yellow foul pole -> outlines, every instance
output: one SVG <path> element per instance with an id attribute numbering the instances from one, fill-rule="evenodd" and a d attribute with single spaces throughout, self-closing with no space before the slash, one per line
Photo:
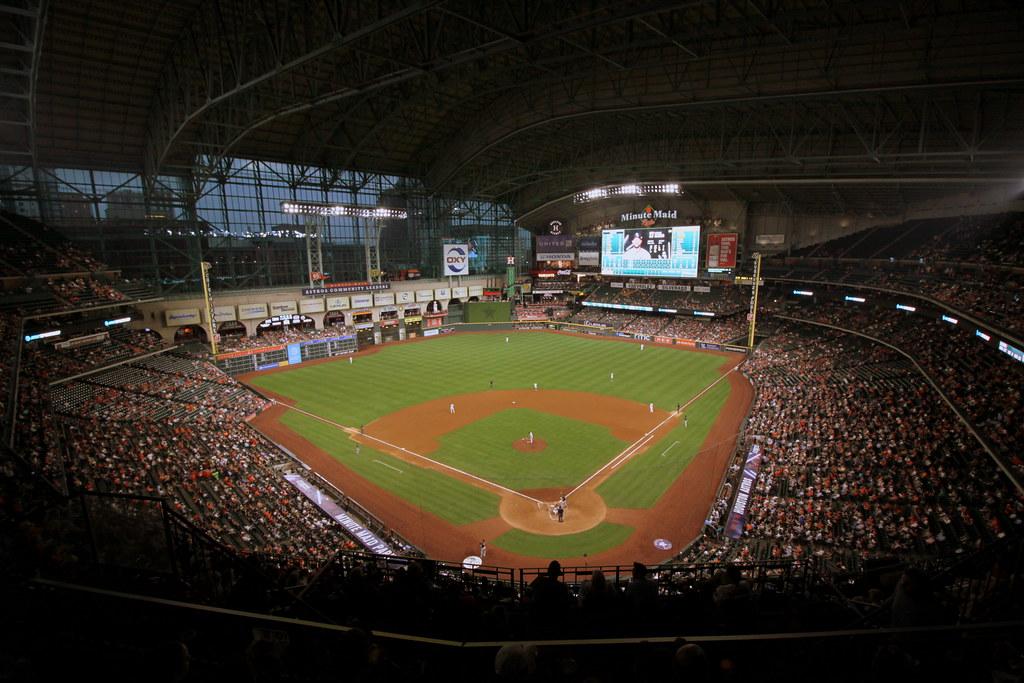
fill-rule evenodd
<path id="1" fill-rule="evenodd" d="M 752 351 L 754 346 L 756 325 L 759 290 L 761 278 L 761 253 L 753 253 L 754 269 L 751 300 L 749 316 L 748 349 Z"/>
<path id="2" fill-rule="evenodd" d="M 208 275 L 212 265 L 204 260 L 201 264 L 201 277 L 205 306 L 206 316 L 210 329 L 209 341 L 210 340 L 211 353 L 215 356 L 217 355 L 217 335 L 216 322 L 212 312 L 211 301 L 209 287 L 209 279 Z"/>

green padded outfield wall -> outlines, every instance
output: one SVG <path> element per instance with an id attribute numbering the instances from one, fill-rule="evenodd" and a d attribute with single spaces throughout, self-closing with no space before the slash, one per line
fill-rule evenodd
<path id="1" fill-rule="evenodd" d="M 471 323 L 506 322 L 511 319 L 511 306 L 509 302 L 505 301 L 503 302 L 469 302 L 465 304 L 464 322 Z"/>

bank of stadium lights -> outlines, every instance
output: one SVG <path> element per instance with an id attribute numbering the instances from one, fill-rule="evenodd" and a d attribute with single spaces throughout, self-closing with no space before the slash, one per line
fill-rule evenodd
<path id="1" fill-rule="evenodd" d="M 627 196 L 666 195 L 676 195 L 684 193 L 678 183 L 650 183 L 646 184 L 630 184 L 600 187 L 574 194 L 574 203 L 583 203 L 612 197 Z"/>
<path id="2" fill-rule="evenodd" d="M 337 204 L 327 204 L 303 202 L 282 202 L 281 206 L 284 213 L 299 215 L 332 216 L 348 216 L 362 218 L 385 219 L 404 219 L 408 218 L 407 210 L 382 207 L 365 207 L 353 205 Z"/>

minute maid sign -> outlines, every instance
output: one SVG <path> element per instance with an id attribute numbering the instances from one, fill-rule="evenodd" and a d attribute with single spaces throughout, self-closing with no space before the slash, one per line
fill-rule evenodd
<path id="1" fill-rule="evenodd" d="M 469 274 L 468 245 L 464 243 L 457 244 L 444 244 L 442 248 L 443 262 L 443 276 L 460 276 Z"/>
<path id="2" fill-rule="evenodd" d="M 651 205 L 647 205 L 641 212 L 632 212 L 622 213 L 620 217 L 620 222 L 624 222 L 639 221 L 643 227 L 649 227 L 654 226 L 658 219 L 678 219 L 678 211 L 674 209 L 670 210 L 666 210 L 654 209 Z"/>

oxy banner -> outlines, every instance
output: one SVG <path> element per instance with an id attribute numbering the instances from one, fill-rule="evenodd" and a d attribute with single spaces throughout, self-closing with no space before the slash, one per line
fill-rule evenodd
<path id="1" fill-rule="evenodd" d="M 469 251 L 468 244 L 464 243 L 455 243 L 442 245 L 442 252 L 443 268 L 442 275 L 446 277 L 451 276 L 461 276 L 469 274 Z"/>

